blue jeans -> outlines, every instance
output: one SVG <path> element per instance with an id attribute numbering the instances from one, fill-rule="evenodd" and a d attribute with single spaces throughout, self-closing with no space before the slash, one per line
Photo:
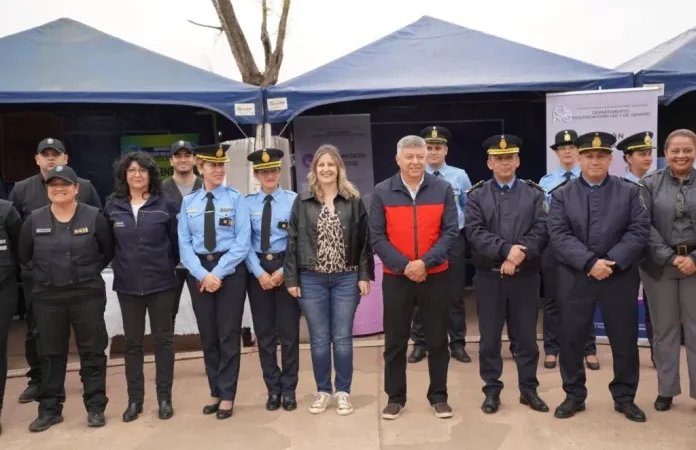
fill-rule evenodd
<path id="1" fill-rule="evenodd" d="M 310 271 L 301 271 L 300 276 L 301 296 L 298 301 L 308 323 L 314 374 L 318 392 L 333 393 L 331 378 L 331 347 L 333 343 L 333 357 L 336 375 L 335 380 L 335 390 L 350 393 L 353 370 L 353 340 L 352 331 L 355 314 L 360 298 L 357 272 L 346 272 L 327 274 Z"/>

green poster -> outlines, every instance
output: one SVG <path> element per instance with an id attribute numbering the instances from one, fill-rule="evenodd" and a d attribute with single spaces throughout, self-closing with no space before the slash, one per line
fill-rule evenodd
<path id="1" fill-rule="evenodd" d="M 164 135 L 146 135 L 124 136 L 121 139 L 121 153 L 132 151 L 145 151 L 151 153 L 155 160 L 160 171 L 160 175 L 162 179 L 170 178 L 174 173 L 169 161 L 171 145 L 178 140 L 190 141 L 195 147 L 198 143 L 198 134 L 168 134 Z"/>

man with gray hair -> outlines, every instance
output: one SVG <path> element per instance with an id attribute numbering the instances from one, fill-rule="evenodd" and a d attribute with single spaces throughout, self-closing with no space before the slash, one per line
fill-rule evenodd
<path id="1" fill-rule="evenodd" d="M 388 403 L 381 414 L 384 419 L 397 419 L 406 404 L 406 356 L 414 307 L 419 305 L 424 332 L 428 345 L 428 360 L 430 383 L 427 396 L 436 416 L 440 418 L 452 418 L 452 410 L 447 402 L 447 377 L 449 358 L 447 325 L 449 321 L 449 300 L 448 251 L 455 243 L 459 231 L 457 209 L 452 188 L 448 182 L 425 172 L 426 160 L 426 141 L 418 136 L 407 136 L 398 141 L 396 159 L 400 172 L 376 185 L 370 209 L 369 222 L 373 249 L 383 263 L 383 285 L 385 352 L 385 391 L 388 396 Z"/>

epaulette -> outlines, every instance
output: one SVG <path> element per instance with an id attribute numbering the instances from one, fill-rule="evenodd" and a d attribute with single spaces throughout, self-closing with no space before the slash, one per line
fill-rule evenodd
<path id="1" fill-rule="evenodd" d="M 550 194 L 557 189 L 562 186 L 563 186 L 568 183 L 568 180 L 565 180 L 553 188 L 547 191 L 548 194 Z"/>
<path id="2" fill-rule="evenodd" d="M 252 196 L 256 195 L 256 193 L 249 193 L 245 195 L 245 198 L 248 198 Z"/>
<path id="3" fill-rule="evenodd" d="M 472 186 L 472 187 L 465 191 L 467 194 L 478 188 L 482 186 L 484 182 L 484 180 L 482 180 L 480 181 Z"/>
<path id="4" fill-rule="evenodd" d="M 546 193 L 546 191 L 543 187 L 531 180 L 525 180 L 526 183 L 531 186 L 543 192 L 544 193 Z"/>
<path id="5" fill-rule="evenodd" d="M 644 187 L 645 186 L 641 183 L 637 181 L 632 180 L 625 177 L 622 177 L 623 180 L 627 181 L 636 185 L 640 187 Z"/>

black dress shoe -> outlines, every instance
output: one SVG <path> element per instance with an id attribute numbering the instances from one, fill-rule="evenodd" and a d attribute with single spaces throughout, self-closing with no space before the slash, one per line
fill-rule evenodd
<path id="1" fill-rule="evenodd" d="M 456 360 L 463 363 L 470 363 L 472 360 L 463 347 L 458 347 L 460 348 L 456 348 L 451 351 L 451 356 Z"/>
<path id="2" fill-rule="evenodd" d="M 142 413 L 143 409 L 142 403 L 129 403 L 129 404 L 126 410 L 123 414 L 122 418 L 125 423 L 131 422 L 138 419 L 140 413 Z"/>
<path id="3" fill-rule="evenodd" d="M 226 410 L 220 409 L 219 408 L 215 417 L 219 420 L 224 420 L 229 418 L 232 417 L 233 413 L 233 407 L 231 408 Z"/>
<path id="4" fill-rule="evenodd" d="M 22 404 L 29 403 L 35 401 L 39 394 L 39 385 L 35 384 L 30 384 L 20 395 L 18 401 Z"/>
<path id="5" fill-rule="evenodd" d="M 159 406 L 158 415 L 159 419 L 164 420 L 170 419 L 174 413 L 173 406 L 171 400 L 163 400 L 159 402 Z"/>
<path id="6" fill-rule="evenodd" d="M 643 411 L 633 402 L 628 402 L 624 403 L 615 403 L 614 406 L 615 411 L 623 413 L 626 418 L 631 421 L 636 422 L 641 422 L 641 423 L 646 421 L 646 417 Z"/>
<path id="7" fill-rule="evenodd" d="M 270 411 L 274 411 L 279 409 L 281 405 L 281 398 L 279 394 L 272 394 L 267 397 L 269 398 L 268 399 L 266 405 L 266 409 Z"/>
<path id="8" fill-rule="evenodd" d="M 411 353 L 408 358 L 408 362 L 411 363 L 417 363 L 421 361 L 427 356 L 427 352 L 425 349 L 418 347 L 414 347 L 413 351 Z"/>
<path id="9" fill-rule="evenodd" d="M 586 407 L 584 402 L 578 402 L 567 397 L 556 409 L 554 415 L 557 418 L 563 419 L 572 417 L 578 412 L 585 411 Z"/>
<path id="10" fill-rule="evenodd" d="M 100 411 L 89 411 L 87 419 L 88 427 L 94 428 L 103 427 L 106 422 L 104 413 Z"/>
<path id="11" fill-rule="evenodd" d="M 483 403 L 481 407 L 482 411 L 487 414 L 493 414 L 497 412 L 499 408 L 500 404 L 500 399 L 498 394 L 487 394 Z"/>
<path id="12" fill-rule="evenodd" d="M 34 432 L 42 432 L 48 430 L 52 426 L 63 422 L 63 418 L 62 414 L 57 416 L 40 416 L 32 422 L 29 426 L 29 431 Z"/>
<path id="13" fill-rule="evenodd" d="M 220 402 L 215 403 L 217 404 L 210 405 L 206 405 L 203 409 L 203 414 L 206 415 L 211 415 L 217 413 L 219 409 Z"/>
<path id="14" fill-rule="evenodd" d="M 655 401 L 654 406 L 656 410 L 662 412 L 667 411 L 672 408 L 671 407 L 673 402 L 673 397 L 668 397 L 658 396 L 656 400 Z"/>
<path id="15" fill-rule="evenodd" d="M 544 368 L 548 369 L 552 369 L 556 368 L 557 364 L 557 355 L 546 355 L 546 357 L 544 361 Z M 554 358 L 551 360 L 547 358 L 552 357 Z"/>
<path id="16" fill-rule="evenodd" d="M 545 402 L 538 396 L 537 392 L 526 392 L 520 394 L 520 404 L 528 406 L 533 410 L 539 412 L 549 412 L 549 408 Z"/>
<path id="17" fill-rule="evenodd" d="M 596 371 L 600 369 L 600 365 L 599 361 L 595 362 L 590 362 L 587 358 L 587 356 L 585 356 L 585 359 L 586 367 L 590 370 Z"/>
<path id="18" fill-rule="evenodd" d="M 297 402 L 295 398 L 293 397 L 283 397 L 283 409 L 286 411 L 292 411 L 296 409 L 297 409 Z"/>

